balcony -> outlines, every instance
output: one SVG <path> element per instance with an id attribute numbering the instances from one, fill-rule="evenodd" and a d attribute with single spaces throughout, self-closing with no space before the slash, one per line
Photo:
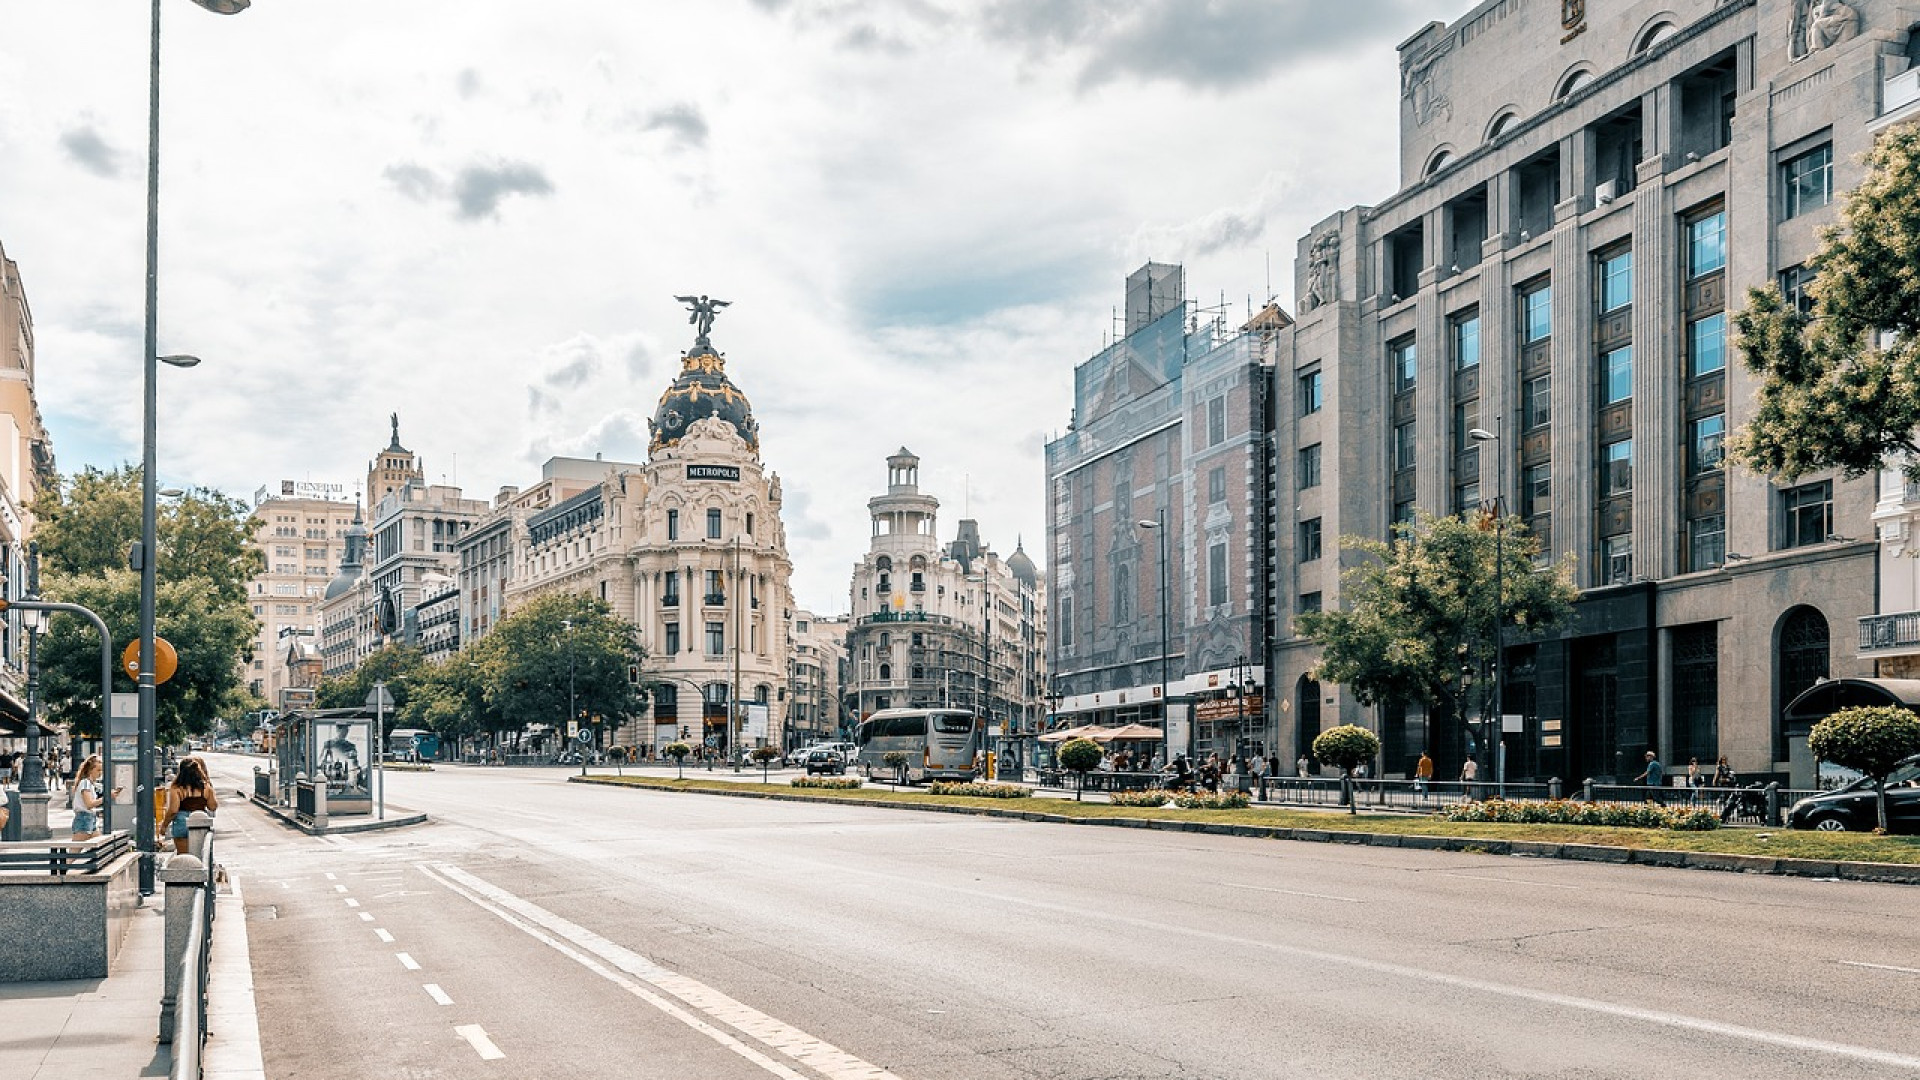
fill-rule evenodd
<path id="1" fill-rule="evenodd" d="M 724 606 L 726 603 L 726 595 L 722 592 L 710 592 L 704 595 L 704 603 L 708 606 Z"/>
<path id="2" fill-rule="evenodd" d="M 1900 613 L 1867 616 L 1859 618 L 1859 654 L 1863 657 L 1882 657 L 1915 654 L 1920 654 L 1920 610 Z"/>
<path id="3" fill-rule="evenodd" d="M 1900 73 L 1884 81 L 1883 88 L 1882 115 L 1894 112 L 1905 106 L 1920 100 L 1920 66 Z"/>
<path id="4" fill-rule="evenodd" d="M 680 606 L 680 595 L 677 593 L 663 595 L 660 602 L 662 607 L 676 608 Z"/>
<path id="5" fill-rule="evenodd" d="M 946 616 L 930 615 L 922 611 L 882 611 L 859 617 L 859 624 L 891 623 L 904 622 L 951 624 L 953 620 Z"/>

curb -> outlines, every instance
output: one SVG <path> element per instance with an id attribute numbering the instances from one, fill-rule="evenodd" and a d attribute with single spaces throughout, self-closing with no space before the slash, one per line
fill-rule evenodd
<path id="1" fill-rule="evenodd" d="M 896 803 L 868 803 L 844 799 L 845 804 L 906 811 L 951 813 L 1055 824 L 1151 829 L 1269 839 L 1442 851 L 1757 874 L 1847 880 L 1900 885 L 1920 885 L 1920 864 L 1832 861 L 1611 846 L 1299 828 L 1255 826 L 1191 820 L 1147 818 L 1080 818 L 1027 810 L 941 805 L 914 806 Z M 685 789 L 626 784 L 614 778 L 573 776 L 567 782 L 671 793 L 806 802 L 839 801 L 781 791 Z"/>
<path id="2" fill-rule="evenodd" d="M 249 795 L 248 801 L 285 824 L 312 836 L 332 835 L 375 831 L 405 827 L 425 823 L 429 816 L 424 812 L 416 812 L 380 819 L 372 818 L 362 821 L 354 821 L 318 828 L 302 823 L 292 811 Z"/>

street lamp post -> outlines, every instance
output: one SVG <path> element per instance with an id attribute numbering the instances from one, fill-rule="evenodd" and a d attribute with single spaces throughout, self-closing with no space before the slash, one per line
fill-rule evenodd
<path id="1" fill-rule="evenodd" d="M 1493 500 L 1496 526 L 1494 653 L 1492 679 L 1492 699 L 1487 743 L 1499 795 L 1504 795 L 1505 761 L 1503 733 L 1504 601 L 1504 469 L 1503 418 L 1497 415 L 1495 432 L 1477 428 L 1471 429 L 1468 434 L 1476 442 L 1491 443 L 1496 455 L 1496 492 Z"/>
<path id="2" fill-rule="evenodd" d="M 1165 510 L 1160 509 L 1153 520 L 1137 520 L 1137 528 L 1155 531 L 1159 544 L 1159 584 L 1161 652 L 1160 659 L 1160 700 L 1162 708 L 1164 738 L 1171 739 L 1171 715 L 1168 673 L 1169 636 L 1167 566 L 1167 548 Z M 1173 757 L 1173 748 L 1169 742 L 1166 756 L 1170 764 Z M 1191 742 L 1192 732 L 1189 726 L 1188 741 Z M 1182 754 L 1190 748 L 1182 747 Z"/>
<path id="3" fill-rule="evenodd" d="M 565 619 L 562 626 L 566 630 L 569 665 L 569 699 L 568 720 L 571 725 L 578 721 L 576 694 L 576 657 L 574 643 L 574 626 L 572 620 Z M 582 724 L 576 731 L 575 740 L 581 759 L 581 775 L 586 776 L 589 744 L 585 737 L 586 729 Z"/>
<path id="4" fill-rule="evenodd" d="M 155 719 L 155 618 L 157 543 L 156 513 L 157 371 L 160 361 L 187 368 L 199 361 L 189 357 L 161 357 L 157 349 L 157 304 L 161 0 L 151 0 L 148 174 L 147 178 L 142 490 L 142 529 L 140 551 L 140 612 L 138 664 L 138 754 L 135 797 L 136 845 L 140 852 L 139 891 L 150 896 L 155 889 L 154 823 L 151 809 L 154 781 Z M 217 14 L 235 14 L 247 8 L 251 0 L 194 0 L 200 7 Z"/>

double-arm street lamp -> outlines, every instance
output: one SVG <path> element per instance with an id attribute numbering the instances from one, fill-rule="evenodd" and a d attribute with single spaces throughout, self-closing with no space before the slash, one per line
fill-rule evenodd
<path id="1" fill-rule="evenodd" d="M 1496 489 L 1493 501 L 1496 535 L 1494 650 L 1491 690 L 1491 705 L 1488 710 L 1487 747 L 1495 780 L 1503 792 L 1505 771 L 1503 728 L 1504 606 L 1504 467 L 1503 418 L 1497 415 L 1495 431 L 1475 428 L 1469 430 L 1468 436 L 1477 443 L 1491 443 L 1496 457 Z"/>
<path id="2" fill-rule="evenodd" d="M 146 251 L 142 488 L 142 531 L 139 551 L 140 605 L 138 667 L 138 755 L 135 798 L 136 844 L 141 853 L 139 888 L 143 895 L 152 895 L 155 886 L 153 797 L 155 736 L 155 617 L 157 542 L 156 514 L 157 474 L 156 452 L 157 374 L 159 362 L 189 368 L 200 361 L 190 356 L 161 357 L 158 351 L 157 314 L 160 50 L 161 0 L 151 0 L 151 29 Z M 251 0 L 194 0 L 200 7 L 217 14 L 235 14 L 248 8 Z"/>

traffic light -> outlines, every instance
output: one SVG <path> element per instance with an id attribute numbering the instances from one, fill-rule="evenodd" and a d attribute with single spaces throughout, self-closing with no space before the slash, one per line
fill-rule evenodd
<path id="1" fill-rule="evenodd" d="M 680 731 L 680 738 L 685 739 L 690 738 L 690 730 L 688 726 L 682 725 Z"/>

